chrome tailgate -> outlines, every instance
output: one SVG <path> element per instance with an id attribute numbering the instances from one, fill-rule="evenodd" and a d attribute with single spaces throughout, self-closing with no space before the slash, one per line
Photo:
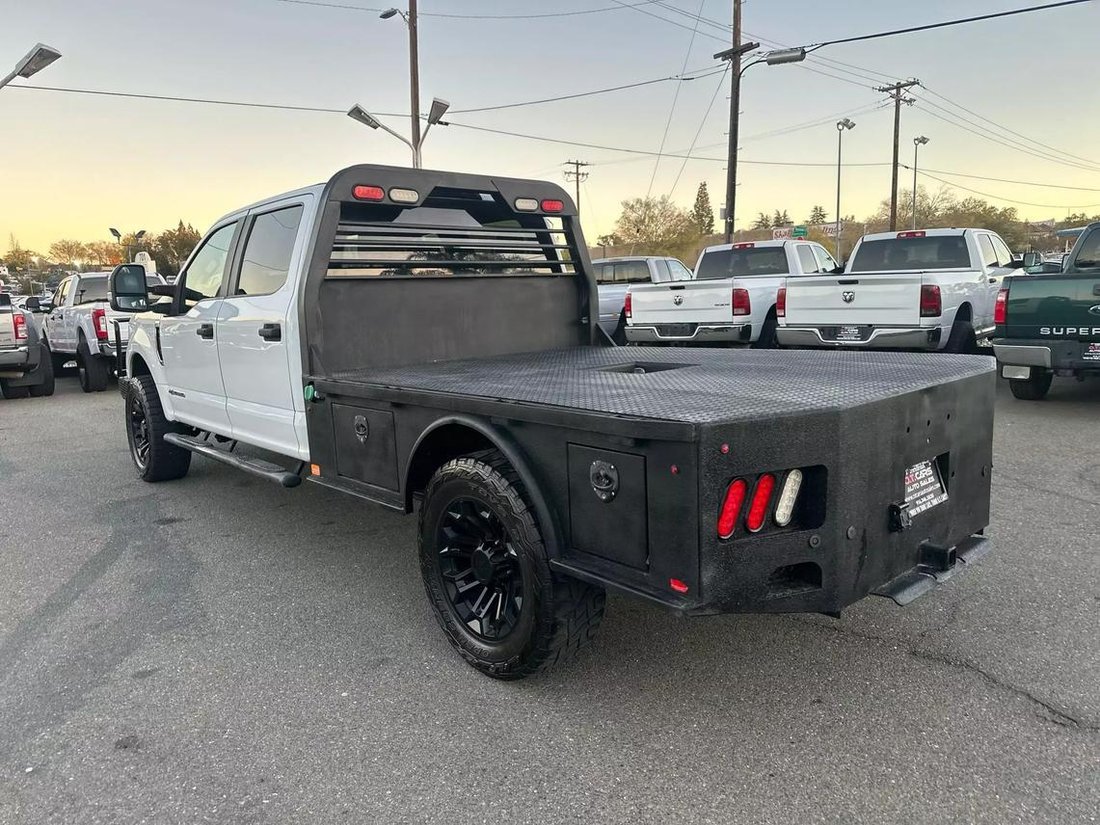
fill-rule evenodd
<path id="1" fill-rule="evenodd" d="M 920 321 L 920 298 L 923 272 L 918 271 L 891 272 L 788 278 L 786 300 L 786 326 L 869 325 L 881 327 L 899 327 L 918 326 Z"/>

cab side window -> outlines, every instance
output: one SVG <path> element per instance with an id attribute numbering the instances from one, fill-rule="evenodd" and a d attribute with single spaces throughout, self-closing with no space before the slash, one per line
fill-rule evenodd
<path id="1" fill-rule="evenodd" d="M 819 268 L 819 264 L 814 255 L 812 248 L 807 244 L 800 244 L 796 246 L 796 251 L 801 265 L 802 273 L 807 274 L 816 273 Z"/>
<path id="2" fill-rule="evenodd" d="M 693 273 L 678 260 L 670 259 L 668 264 L 674 281 L 693 280 Z"/>
<path id="3" fill-rule="evenodd" d="M 829 273 L 838 268 L 838 264 L 830 254 L 822 247 L 818 245 L 813 245 L 812 248 L 815 256 L 820 266 L 819 271 L 823 273 Z"/>
<path id="4" fill-rule="evenodd" d="M 234 222 L 215 230 L 206 240 L 179 277 L 184 289 L 184 302 L 187 307 L 194 306 L 198 301 L 219 296 L 227 265 L 230 247 L 238 224 Z"/>
<path id="5" fill-rule="evenodd" d="M 61 283 L 56 290 L 52 300 L 52 305 L 55 307 L 59 307 L 63 306 L 68 294 L 72 279 L 68 278 Z"/>
<path id="6" fill-rule="evenodd" d="M 288 277 L 293 250 L 304 208 L 300 205 L 258 215 L 254 220 L 248 234 L 235 295 L 269 295 L 278 291 L 285 283 Z"/>
<path id="7" fill-rule="evenodd" d="M 997 256 L 989 235 L 985 234 L 978 235 L 978 240 L 982 261 L 985 266 L 992 267 L 997 266 Z"/>
<path id="8" fill-rule="evenodd" d="M 999 236 L 989 236 L 996 254 L 998 265 L 1002 267 L 1007 267 L 1011 265 L 1013 261 L 1013 256 L 1005 243 Z"/>

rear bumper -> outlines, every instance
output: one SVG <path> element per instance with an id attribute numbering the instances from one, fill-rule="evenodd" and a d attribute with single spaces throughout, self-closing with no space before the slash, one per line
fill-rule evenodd
<path id="1" fill-rule="evenodd" d="M 653 324 L 649 325 L 627 326 L 625 330 L 627 341 L 631 343 L 698 342 L 748 342 L 751 336 L 752 324 L 701 324 L 696 326 L 690 335 L 676 335 L 669 332 L 670 325 Z"/>
<path id="2" fill-rule="evenodd" d="M 9 373 L 8 377 L 13 377 L 9 374 L 31 372 L 38 367 L 41 349 L 38 345 L 22 345 L 15 348 L 0 349 L 0 372 Z"/>
<path id="3" fill-rule="evenodd" d="M 826 348 L 903 349 L 934 350 L 939 349 L 942 337 L 941 328 L 873 328 L 866 340 L 837 340 L 828 327 L 790 327 L 780 326 L 777 330 L 777 338 L 780 345 L 789 347 Z"/>
<path id="4" fill-rule="evenodd" d="M 1060 340 L 1040 343 L 1033 340 L 1005 339 L 998 339 L 993 342 L 994 352 L 999 365 L 1006 366 L 1035 367 L 1045 369 L 1079 371 L 1100 371 L 1100 356 L 1096 353 L 1089 353 L 1090 342 Z"/>

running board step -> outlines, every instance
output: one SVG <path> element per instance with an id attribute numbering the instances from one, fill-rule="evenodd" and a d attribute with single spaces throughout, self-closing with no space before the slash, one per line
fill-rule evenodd
<path id="1" fill-rule="evenodd" d="M 224 451 L 199 438 L 176 433 L 166 433 L 163 437 L 167 442 L 231 466 L 243 471 L 288 488 L 299 486 L 302 480 L 300 475 L 290 471 L 275 463 L 257 458 L 238 455 Z"/>

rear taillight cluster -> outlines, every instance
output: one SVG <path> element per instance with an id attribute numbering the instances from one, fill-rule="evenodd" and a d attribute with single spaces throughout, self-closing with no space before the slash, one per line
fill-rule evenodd
<path id="1" fill-rule="evenodd" d="M 91 314 L 93 325 L 97 339 L 104 340 L 108 340 L 108 331 L 106 315 L 106 311 L 101 308 L 94 308 Z"/>
<path id="2" fill-rule="evenodd" d="M 26 320 L 25 316 L 21 313 L 17 312 L 13 316 L 14 336 L 17 341 L 22 340 L 26 340 L 28 336 Z"/>
<path id="3" fill-rule="evenodd" d="M 632 318 L 632 297 L 629 291 L 625 294 L 624 309 L 625 317 L 628 319 Z"/>
<path id="4" fill-rule="evenodd" d="M 751 314 L 751 304 L 748 290 L 741 288 L 735 288 L 732 292 L 732 314 L 735 316 L 745 316 Z"/>
<path id="5" fill-rule="evenodd" d="M 776 314 L 778 318 L 785 318 L 786 302 L 787 292 L 786 287 L 782 287 L 777 291 L 776 310 Z"/>
<path id="6" fill-rule="evenodd" d="M 920 317 L 936 317 L 942 315 L 942 304 L 940 287 L 937 285 L 926 284 L 921 286 L 920 299 Z"/>
<path id="7" fill-rule="evenodd" d="M 1009 295 L 1009 288 L 1000 289 L 996 298 L 994 312 L 994 323 L 997 325 L 1005 325 L 1007 321 L 1007 303 Z"/>
<path id="8" fill-rule="evenodd" d="M 717 535 L 723 540 L 732 538 L 742 522 L 747 533 L 756 533 L 762 530 L 770 517 L 777 527 L 788 527 L 792 522 L 803 480 L 803 472 L 799 468 L 787 471 L 762 473 L 755 478 L 735 478 L 728 486 L 717 518 Z"/>

